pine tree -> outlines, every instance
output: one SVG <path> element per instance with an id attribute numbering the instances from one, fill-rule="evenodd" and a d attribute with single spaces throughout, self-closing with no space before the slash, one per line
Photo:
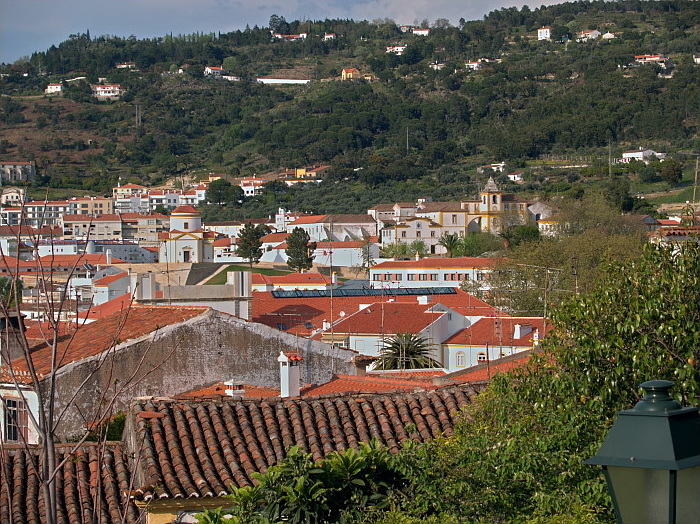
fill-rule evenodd
<path id="1" fill-rule="evenodd" d="M 316 242 L 309 242 L 310 238 L 307 232 L 300 227 L 295 228 L 287 239 L 287 248 L 284 250 L 288 258 L 287 265 L 294 271 L 299 272 L 303 270 L 312 268 L 313 264 L 313 258 L 312 254 L 316 247 Z"/>
<path id="2" fill-rule="evenodd" d="M 246 223 L 240 231 L 236 251 L 237 256 L 247 259 L 251 267 L 260 260 L 263 253 L 261 248 L 262 244 L 261 238 L 270 231 L 267 226 L 255 225 L 251 223 Z"/>

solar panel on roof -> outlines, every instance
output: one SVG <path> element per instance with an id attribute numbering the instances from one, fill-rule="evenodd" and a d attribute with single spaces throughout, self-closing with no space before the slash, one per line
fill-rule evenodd
<path id="1" fill-rule="evenodd" d="M 333 290 L 333 297 L 356 297 L 369 296 L 373 297 L 382 296 L 415 295 L 440 295 L 457 294 L 456 288 L 446 287 L 426 287 L 424 288 L 403 288 L 381 289 L 370 288 L 356 289 L 339 289 Z M 331 297 L 330 290 L 280 290 L 270 292 L 274 298 L 294 298 Z"/>

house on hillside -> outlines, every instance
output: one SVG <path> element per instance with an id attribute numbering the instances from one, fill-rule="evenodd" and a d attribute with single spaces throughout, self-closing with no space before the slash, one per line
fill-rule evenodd
<path id="1" fill-rule="evenodd" d="M 539 41 L 546 40 L 551 40 L 552 36 L 552 27 L 548 26 L 544 26 L 540 28 L 539 28 L 537 32 L 537 38 Z"/>
<path id="2" fill-rule="evenodd" d="M 219 77 L 223 74 L 223 68 L 219 66 L 206 66 L 203 72 L 204 76 Z"/>
<path id="3" fill-rule="evenodd" d="M 52 94 L 59 95 L 63 93 L 64 87 L 63 89 L 63 84 L 59 83 L 51 83 L 49 84 L 48 84 L 44 91 L 46 95 L 47 94 L 52 95 Z"/>
<path id="4" fill-rule="evenodd" d="M 118 99 L 123 93 L 123 91 L 120 84 L 90 84 L 92 96 L 98 100 L 102 101 Z"/>
<path id="5" fill-rule="evenodd" d="M 628 163 L 634 160 L 641 161 L 647 164 L 655 160 L 664 160 L 668 156 L 664 153 L 660 153 L 649 149 L 646 149 L 641 147 L 636 150 L 632 150 L 623 152 L 621 162 L 624 163 Z"/>
<path id="6" fill-rule="evenodd" d="M 352 80 L 356 80 L 361 78 L 361 74 L 358 68 L 344 68 L 341 72 L 341 81 Z"/>
<path id="7" fill-rule="evenodd" d="M 577 37 L 577 41 L 582 42 L 598 39 L 601 35 L 601 32 L 597 30 L 586 30 L 578 33 Z"/>
<path id="8" fill-rule="evenodd" d="M 0 161 L 0 182 L 32 182 L 37 177 L 36 164 L 32 161 Z"/>

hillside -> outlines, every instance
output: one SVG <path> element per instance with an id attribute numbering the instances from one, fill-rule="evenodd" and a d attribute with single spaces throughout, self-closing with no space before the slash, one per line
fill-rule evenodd
<path id="1" fill-rule="evenodd" d="M 246 177 L 304 165 L 331 164 L 327 181 L 312 188 L 277 191 L 245 203 L 242 209 L 228 211 L 229 215 L 261 216 L 282 205 L 325 211 L 350 211 L 388 199 L 430 196 L 442 198 L 474 194 L 487 175 L 477 175 L 476 166 L 506 161 L 508 170 L 524 169 L 526 183 L 508 189 L 551 193 L 571 190 L 574 184 L 594 184 L 607 170 L 608 154 L 617 159 L 624 150 L 645 147 L 666 153 L 681 164 L 688 184 L 698 140 L 700 117 L 700 67 L 692 58 L 700 55 L 700 4 L 681 0 L 661 3 L 638 1 L 568 3 L 534 10 L 510 8 L 492 12 L 484 19 L 451 26 L 438 18 L 426 37 L 404 32 L 391 21 L 331 20 L 289 23 L 275 14 L 267 27 L 216 35 L 197 34 L 141 40 L 81 34 L 34 56 L 27 63 L 5 64 L 0 89 L 0 159 L 35 159 L 43 176 L 40 183 L 104 193 L 120 179 L 156 185 L 176 176 L 200 177 L 212 172 Z M 662 180 L 661 172 L 642 174 L 639 168 L 615 171 L 631 181 L 633 192 L 667 191 L 679 180 Z M 100 79 L 120 84 L 126 93 L 116 102 L 95 102 L 86 83 Z M 262 77 L 309 79 L 307 85 L 262 85 L 253 80 Z M 220 66 L 239 81 L 203 77 L 204 66 Z M 611 34 L 615 38 L 577 42 L 577 35 L 588 28 Z M 65 97 L 46 98 L 42 93 L 48 82 L 64 82 Z M 354 67 L 372 79 L 340 82 L 341 69 Z M 635 63 L 635 55 L 665 54 L 665 66 Z M 537 40 L 537 29 L 551 26 L 552 40 Z M 282 35 L 308 33 L 305 39 L 289 40 L 272 36 L 271 31 Z M 386 52 L 387 46 L 406 45 L 403 55 Z M 117 63 L 134 62 L 135 69 L 116 69 Z M 135 115 L 137 106 L 143 115 L 137 130 Z M 481 60 L 475 71 L 464 64 Z M 85 81 L 65 82 L 84 75 Z"/>

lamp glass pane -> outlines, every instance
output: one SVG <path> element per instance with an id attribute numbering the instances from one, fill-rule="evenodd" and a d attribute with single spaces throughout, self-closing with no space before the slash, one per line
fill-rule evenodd
<path id="1" fill-rule="evenodd" d="M 700 524 L 700 466 L 699 466 L 678 471 L 677 476 L 676 518 L 677 524 Z"/>
<path id="2" fill-rule="evenodd" d="M 669 471 L 652 469 L 608 466 L 608 473 L 617 504 L 621 523 L 648 524 L 658 524 L 668 522 L 669 512 Z"/>

